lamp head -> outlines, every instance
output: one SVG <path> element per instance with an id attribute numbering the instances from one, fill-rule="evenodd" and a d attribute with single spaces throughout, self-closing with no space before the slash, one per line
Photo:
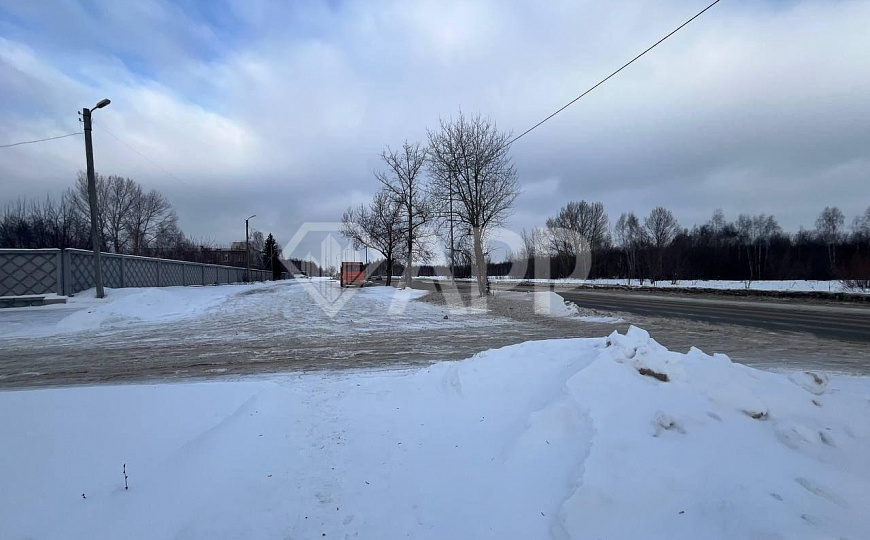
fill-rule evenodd
<path id="1" fill-rule="evenodd" d="M 101 99 L 94 107 L 94 109 L 98 109 L 103 108 L 111 103 L 112 102 L 108 99 Z"/>

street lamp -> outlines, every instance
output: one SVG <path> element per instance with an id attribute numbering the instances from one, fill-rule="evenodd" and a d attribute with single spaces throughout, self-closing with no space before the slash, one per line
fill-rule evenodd
<path id="1" fill-rule="evenodd" d="M 257 215 L 252 215 L 245 219 L 246 227 L 246 279 L 249 284 L 251 282 L 250 259 L 249 233 L 249 220 L 254 218 Z"/>
<path id="2" fill-rule="evenodd" d="M 98 225 L 99 220 L 93 156 L 92 140 L 91 109 L 83 108 L 81 113 L 84 127 L 86 154 L 88 189 L 88 194 L 91 218 L 91 229 L 94 269 L 94 277 L 97 299 L 105 296 L 102 282 L 100 256 L 100 235 Z M 109 99 L 101 99 L 92 109 L 100 109 L 112 103 Z"/>

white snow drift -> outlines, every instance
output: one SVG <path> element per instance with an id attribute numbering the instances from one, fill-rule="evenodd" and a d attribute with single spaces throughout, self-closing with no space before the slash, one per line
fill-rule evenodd
<path id="1" fill-rule="evenodd" d="M 244 382 L 56 389 L 0 393 L 0 481 L 0 538 L 481 538 L 512 539 L 565 538 L 864 538 L 870 529 L 870 408 L 868 379 L 796 373 L 789 376 L 758 371 L 694 349 L 686 355 L 668 351 L 634 327 L 626 336 L 530 342 L 415 371 L 320 373 Z M 121 469 L 126 462 L 130 489 L 126 492 Z"/>

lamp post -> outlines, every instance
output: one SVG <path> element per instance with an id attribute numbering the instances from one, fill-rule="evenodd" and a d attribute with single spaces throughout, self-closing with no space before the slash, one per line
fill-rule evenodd
<path id="1" fill-rule="evenodd" d="M 246 279 L 249 284 L 251 282 L 250 261 L 249 231 L 249 220 L 254 218 L 257 215 L 252 215 L 245 219 L 246 229 Z"/>
<path id="2" fill-rule="evenodd" d="M 101 272 L 100 249 L 100 234 L 98 224 L 99 220 L 94 162 L 93 161 L 91 109 L 82 108 L 82 116 L 84 131 L 87 169 L 88 195 L 91 218 L 91 231 L 94 268 L 94 278 L 97 298 L 105 298 Z M 92 109 L 99 109 L 111 104 L 109 99 L 102 99 Z"/>

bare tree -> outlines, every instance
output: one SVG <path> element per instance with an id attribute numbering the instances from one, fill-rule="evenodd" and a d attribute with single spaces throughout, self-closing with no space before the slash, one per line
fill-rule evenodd
<path id="1" fill-rule="evenodd" d="M 844 223 L 845 219 L 843 213 L 836 207 L 825 207 L 816 220 L 816 233 L 819 239 L 827 245 L 829 258 L 830 269 L 832 273 L 836 271 L 836 245 L 842 241 Z"/>
<path id="2" fill-rule="evenodd" d="M 548 255 L 547 235 L 544 229 L 536 227 L 527 232 L 524 228 L 521 233 L 521 237 L 523 244 L 522 249 L 518 256 L 531 259 L 537 257 Z"/>
<path id="3" fill-rule="evenodd" d="M 498 131 L 496 124 L 478 115 L 469 118 L 460 113 L 456 120 L 440 120 L 440 130 L 428 131 L 429 145 L 429 168 L 432 179 L 432 193 L 441 201 L 455 200 L 454 212 L 457 219 L 471 230 L 473 243 L 474 261 L 479 293 L 483 297 L 487 292 L 487 271 L 484 250 L 484 238 L 489 230 L 502 224 L 508 216 L 519 193 L 516 171 L 511 161 L 508 151 L 509 133 Z"/>
<path id="4" fill-rule="evenodd" d="M 870 251 L 870 207 L 868 207 L 863 214 L 855 217 L 852 224 L 853 241 L 859 245 L 859 254 L 861 243 L 869 253 Z"/>
<path id="5" fill-rule="evenodd" d="M 680 228 L 676 219 L 670 211 L 665 208 L 660 206 L 653 209 L 645 219 L 644 225 L 655 255 L 655 264 L 651 279 L 654 281 L 662 278 L 664 273 L 664 255 L 665 249 L 676 237 L 680 232 Z"/>
<path id="6" fill-rule="evenodd" d="M 599 249 L 609 242 L 609 220 L 601 202 L 590 203 L 582 200 L 578 202 L 570 202 L 560 210 L 556 217 L 546 219 L 547 228 L 551 230 L 551 236 L 559 239 L 560 244 L 566 249 L 571 250 L 575 253 L 579 238 L 584 238 L 592 249 Z"/>
<path id="7" fill-rule="evenodd" d="M 379 252 L 384 256 L 387 268 L 386 284 L 390 285 L 392 280 L 393 266 L 396 255 L 403 249 L 406 236 L 405 224 L 402 205 L 388 190 L 384 189 L 377 193 L 368 207 L 361 205 L 356 208 L 349 208 L 344 214 L 342 220 L 341 234 L 352 241 L 354 249 L 359 249 L 365 245 Z"/>
<path id="8" fill-rule="evenodd" d="M 770 243 L 775 236 L 781 233 L 781 229 L 773 215 L 760 214 L 756 216 L 740 214 L 736 223 L 738 233 L 745 247 L 750 271 L 750 280 L 762 278 Z"/>
<path id="9" fill-rule="evenodd" d="M 177 217 L 167 199 L 161 194 L 155 190 L 144 192 L 140 186 L 136 185 L 133 194 L 131 203 L 123 222 L 129 241 L 131 252 L 136 255 L 142 255 L 153 241 L 158 231 L 166 227 L 168 222 L 177 222 Z"/>
<path id="10" fill-rule="evenodd" d="M 632 212 L 630 213 L 622 213 L 617 222 L 614 231 L 616 241 L 622 248 L 625 259 L 625 268 L 629 283 L 630 284 L 632 278 L 637 277 L 642 286 L 643 280 L 638 262 L 639 258 L 639 254 L 646 244 L 647 240 L 646 233 L 637 216 Z"/>
<path id="11" fill-rule="evenodd" d="M 141 188 L 131 179 L 115 175 L 106 177 L 96 173 L 95 177 L 98 199 L 99 225 L 102 232 L 103 243 L 115 253 L 125 252 L 128 242 L 127 230 L 125 221 Z M 89 219 L 90 212 L 87 183 L 87 176 L 79 170 L 76 183 L 76 204 L 81 214 Z"/>
<path id="12" fill-rule="evenodd" d="M 610 245 L 609 220 L 601 202 L 594 202 L 581 201 L 570 202 L 560 210 L 556 216 L 547 219 L 546 224 L 553 250 L 566 264 L 573 258 L 576 264 L 582 259 L 590 262 L 593 253 L 599 253 L 602 248 Z"/>
<path id="13" fill-rule="evenodd" d="M 430 219 L 431 213 L 427 197 L 422 173 L 426 160 L 427 150 L 418 143 L 411 144 L 405 141 L 400 150 L 391 150 L 388 146 L 381 154 L 381 158 L 388 167 L 389 172 L 376 172 L 375 175 L 402 211 L 404 227 L 404 245 L 406 260 L 404 271 L 404 280 L 407 287 L 411 285 L 414 255 L 425 255 L 425 246 L 421 240 L 425 226 Z"/>
<path id="14" fill-rule="evenodd" d="M 188 249 L 186 244 L 191 243 L 179 228 L 176 220 L 165 220 L 158 225 L 155 233 L 151 252 L 158 256 L 169 258 L 181 258 L 182 254 Z M 201 241 L 194 245 L 200 247 L 200 251 L 203 246 L 207 246 L 212 247 L 213 242 Z"/>

